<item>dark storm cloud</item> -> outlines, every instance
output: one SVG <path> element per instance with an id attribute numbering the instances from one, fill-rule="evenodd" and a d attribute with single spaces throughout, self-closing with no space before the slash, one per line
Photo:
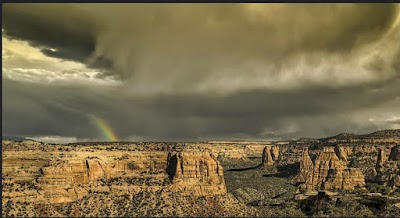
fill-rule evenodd
<path id="1" fill-rule="evenodd" d="M 102 139 L 101 135 L 88 118 L 88 114 L 96 115 L 110 124 L 122 140 L 134 137 L 149 140 L 203 140 L 210 139 L 320 137 L 346 132 L 364 133 L 384 128 L 396 123 L 390 119 L 399 116 L 400 98 L 400 62 L 398 5 L 390 4 L 279 4 L 257 5 L 233 4 L 130 4 L 100 5 L 4 4 L 3 9 L 3 26 L 7 38 L 25 40 L 48 56 L 85 63 L 89 67 L 107 68 L 105 75 L 117 75 L 123 85 L 112 87 L 102 87 L 98 85 L 71 82 L 42 84 L 37 82 L 16 81 L 3 77 L 3 134 L 30 136 L 58 136 Z M 19 71 L 28 75 L 31 67 L 30 62 L 20 61 Z M 388 122 L 375 123 L 370 121 L 375 116 Z M 86 71 L 70 69 L 72 74 L 82 73 Z M 36 71 L 45 74 L 50 70 Z M 17 72 L 10 67 L 7 72 Z"/>
<path id="2" fill-rule="evenodd" d="M 196 140 L 238 138 L 259 138 L 272 137 L 262 132 L 275 132 L 273 137 L 317 137 L 323 135 L 335 134 L 346 131 L 361 131 L 378 130 L 378 126 L 360 124 L 351 118 L 354 112 L 361 108 L 372 108 L 395 100 L 400 92 L 400 81 L 396 80 L 388 84 L 384 88 L 373 91 L 367 88 L 343 90 L 310 90 L 302 92 L 278 93 L 271 93 L 264 91 L 241 93 L 228 97 L 194 96 L 164 96 L 160 98 L 128 98 L 117 95 L 117 90 L 104 91 L 85 89 L 78 87 L 63 87 L 28 85 L 5 80 L 3 91 L 3 101 L 8 102 L 3 109 L 3 129 L 5 134 L 18 134 L 31 136 L 47 134 L 69 137 L 75 136 L 81 139 L 88 138 L 103 138 L 94 125 L 88 119 L 87 114 L 93 114 L 107 121 L 113 128 L 121 139 L 128 139 L 131 135 L 136 135 L 148 140 Z M 296 124 L 296 130 L 285 129 L 292 124 Z M 400 106 L 398 100 L 395 106 Z"/>
<path id="3" fill-rule="evenodd" d="M 283 4 L 266 5 L 234 4 L 170 4 L 166 5 L 154 4 L 128 4 L 104 5 L 100 4 L 82 5 L 27 4 L 23 5 L 4 4 L 3 27 L 9 37 L 27 40 L 35 46 L 40 46 L 46 55 L 83 62 L 93 67 L 106 67 L 111 70 L 107 73 L 117 74 L 125 79 L 131 79 L 133 84 L 146 83 L 161 79 L 163 83 L 158 85 L 171 89 L 175 86 L 180 86 L 186 90 L 191 86 L 195 86 L 214 77 L 243 78 L 237 74 L 247 74 L 249 78 L 262 74 L 269 75 L 284 74 L 283 68 L 295 68 L 299 65 L 298 60 L 312 52 L 323 52 L 315 57 L 306 57 L 306 65 L 318 67 L 329 54 L 339 53 L 344 57 L 349 51 L 375 41 L 382 37 L 391 26 L 398 13 L 398 8 L 392 4 Z M 270 65 L 259 72 L 254 72 L 248 66 L 254 62 Z M 368 70 L 380 70 L 373 63 Z M 236 68 L 240 72 L 233 72 L 228 68 Z"/>
<path id="4" fill-rule="evenodd" d="M 31 4 L 27 5 L 11 4 L 5 4 L 3 9 L 3 27 L 8 38 L 26 40 L 34 46 L 41 48 L 42 52 L 48 56 L 77 61 L 82 62 L 95 50 L 95 33 L 94 25 L 88 16 L 72 5 L 46 4 Z"/>

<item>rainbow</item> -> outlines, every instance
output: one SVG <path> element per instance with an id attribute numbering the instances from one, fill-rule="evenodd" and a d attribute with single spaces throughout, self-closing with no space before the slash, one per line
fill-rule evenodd
<path id="1" fill-rule="evenodd" d="M 119 140 L 116 134 L 112 128 L 102 119 L 94 115 L 88 115 L 90 119 L 102 133 L 108 141 L 117 141 Z"/>

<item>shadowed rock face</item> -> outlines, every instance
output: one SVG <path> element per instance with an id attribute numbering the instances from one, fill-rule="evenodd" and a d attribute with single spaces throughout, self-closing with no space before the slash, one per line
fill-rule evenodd
<path id="1" fill-rule="evenodd" d="M 400 160 L 400 145 L 395 145 L 397 146 L 394 146 L 391 150 L 389 157 L 389 160 L 392 161 L 396 161 Z"/>
<path id="2" fill-rule="evenodd" d="M 382 149 L 379 150 L 376 166 L 376 170 L 377 174 L 375 178 L 377 182 L 382 184 L 392 189 L 393 190 L 400 186 L 400 145 L 397 145 L 391 148 L 389 157 L 387 160 L 384 150 Z"/>
<path id="3" fill-rule="evenodd" d="M 168 165 L 167 170 L 169 177 L 172 181 L 172 190 L 178 191 L 184 195 L 205 196 L 209 195 L 226 194 L 226 189 L 223 174 L 223 170 L 217 159 L 210 153 L 206 152 L 181 152 L 173 154 L 169 153 Z"/>
<path id="4" fill-rule="evenodd" d="M 336 155 L 340 158 L 339 159 L 345 162 L 347 162 L 347 154 L 344 148 L 341 147 L 337 145 L 335 147 L 335 151 Z"/>

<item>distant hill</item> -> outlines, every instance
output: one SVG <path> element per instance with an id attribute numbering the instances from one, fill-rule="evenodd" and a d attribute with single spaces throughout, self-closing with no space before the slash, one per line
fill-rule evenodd
<path id="1" fill-rule="evenodd" d="M 374 138 L 391 137 L 400 137 L 400 129 L 394 129 L 392 130 L 387 130 L 377 131 L 369 134 L 363 135 L 362 136 L 366 138 Z"/>
<path id="2" fill-rule="evenodd" d="M 361 138 L 367 138 L 371 139 L 376 138 L 400 138 L 400 129 L 394 129 L 392 130 L 385 130 L 377 131 L 372 133 L 366 134 L 362 134 L 346 133 L 342 133 L 335 136 L 324 138 L 319 139 L 322 141 L 326 141 L 332 139 L 341 140 L 345 140 Z"/>

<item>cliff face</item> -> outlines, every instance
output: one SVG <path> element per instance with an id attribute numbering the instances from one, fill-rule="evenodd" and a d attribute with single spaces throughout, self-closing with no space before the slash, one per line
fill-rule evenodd
<path id="1" fill-rule="evenodd" d="M 97 157 L 82 155 L 84 158 L 79 157 L 69 160 L 64 160 L 39 169 L 39 174 L 33 183 L 39 191 L 38 192 L 37 200 L 42 201 L 57 202 L 61 203 L 75 201 L 85 196 L 90 192 L 114 192 L 120 194 L 138 192 L 151 189 L 158 188 L 163 184 L 167 176 L 159 173 L 165 171 L 166 155 L 161 154 L 149 156 L 145 153 L 140 156 L 131 156 L 125 153 L 121 155 L 117 153 L 115 157 L 111 159 L 101 155 Z M 153 173 L 150 175 L 159 175 L 158 177 L 154 176 L 144 179 L 140 177 L 141 173 Z"/>
<path id="2" fill-rule="evenodd" d="M 328 177 L 325 182 L 324 182 L 322 187 L 325 189 L 329 190 L 333 189 L 348 190 L 354 189 L 356 186 L 361 187 L 365 186 L 365 181 L 363 173 L 358 169 L 356 168 L 348 168 L 344 169 L 334 169 L 330 172 L 328 173 Z"/>
<path id="3" fill-rule="evenodd" d="M 207 144 L 205 143 L 197 144 L 211 152 L 217 157 L 240 159 L 241 159 L 249 157 L 257 157 L 261 155 L 265 146 L 265 143 L 245 142 L 233 142 L 225 141 L 227 142 L 220 141 L 222 142 L 214 142 Z"/>
<path id="4" fill-rule="evenodd" d="M 171 153 L 169 154 L 167 171 L 172 182 L 172 190 L 177 191 L 185 195 L 203 196 L 221 194 L 226 194 L 226 188 L 223 174 L 223 170 L 217 159 L 210 153 L 206 152 L 180 152 L 178 153 Z"/>
<path id="5" fill-rule="evenodd" d="M 309 191 L 321 190 L 348 189 L 353 189 L 358 186 L 365 186 L 365 181 L 363 173 L 359 169 L 353 168 L 348 168 L 346 162 L 340 159 L 337 155 L 338 150 L 332 147 L 324 147 L 323 150 L 318 153 L 314 161 L 311 163 L 306 148 L 303 153 L 303 157 L 300 166 L 301 166 L 300 173 L 297 178 L 299 182 L 303 181 L 305 176 L 306 177 L 304 185 L 300 186 L 301 189 Z"/>
<path id="6" fill-rule="evenodd" d="M 132 216 L 189 216 L 250 216 L 256 214 L 253 210 L 227 193 L 222 167 L 212 152 L 202 147 L 195 147 L 196 145 L 182 146 L 178 144 L 132 144 L 56 145 L 49 145 L 38 143 L 20 143 L 6 142 L 3 148 L 3 179 L 2 200 L 3 206 L 8 206 L 8 212 L 3 213 L 17 217 L 21 210 L 25 216 L 100 216 L 120 216 L 126 213 Z"/>
<path id="7" fill-rule="evenodd" d="M 3 176 L 6 187 L 3 191 L 3 196 L 14 200 L 59 203 L 76 201 L 92 193 L 109 193 L 114 195 L 133 194 L 142 192 L 162 190 L 171 190 L 178 194 L 198 196 L 212 196 L 226 194 L 225 182 L 223 176 L 223 170 L 216 157 L 209 152 L 199 152 L 191 149 L 180 152 L 170 152 L 166 150 L 156 150 L 149 148 L 145 151 L 129 151 L 115 150 L 110 146 L 102 147 L 98 145 L 95 151 L 87 146 L 77 147 L 72 151 L 65 152 L 61 150 L 66 147 L 54 147 L 34 144 L 34 150 L 19 146 L 8 147 L 3 154 Z M 26 185 L 24 192 L 17 191 Z M 132 145 L 125 148 L 121 146 L 120 149 L 131 149 Z M 36 148 L 42 146 L 44 150 Z"/>
<path id="8" fill-rule="evenodd" d="M 50 166 L 41 168 L 40 172 L 42 176 L 36 179 L 37 187 L 43 190 L 43 195 L 37 196 L 43 200 L 47 199 L 53 202 L 65 202 L 77 200 L 88 194 L 87 187 L 89 183 L 98 179 L 105 175 L 105 163 L 97 159 L 87 159 L 85 160 L 79 160 L 63 162 L 54 166 Z"/>

